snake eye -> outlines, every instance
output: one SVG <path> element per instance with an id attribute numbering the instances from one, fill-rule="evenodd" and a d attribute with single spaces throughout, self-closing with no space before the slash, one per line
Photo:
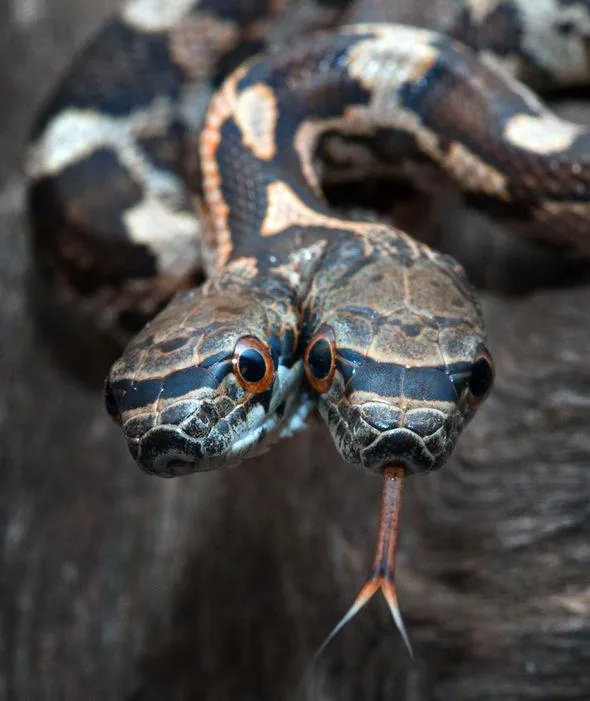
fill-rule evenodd
<path id="1" fill-rule="evenodd" d="M 468 385 L 470 392 L 470 404 L 473 406 L 479 406 L 487 397 L 493 385 L 494 381 L 495 373 L 493 361 L 490 354 L 486 349 L 482 349 L 472 366 L 470 375 L 468 381 Z"/>
<path id="2" fill-rule="evenodd" d="M 269 350 L 265 344 L 253 336 L 245 336 L 238 341 L 235 347 L 232 363 L 235 375 L 241 387 L 248 392 L 259 393 L 266 391 L 270 386 L 274 377 L 274 365 Z"/>
<path id="3" fill-rule="evenodd" d="M 307 378 L 314 389 L 320 393 L 326 392 L 330 387 L 332 383 L 335 371 L 335 344 L 334 333 L 330 327 L 323 325 L 312 339 L 308 345 L 305 354 L 305 370 Z"/>

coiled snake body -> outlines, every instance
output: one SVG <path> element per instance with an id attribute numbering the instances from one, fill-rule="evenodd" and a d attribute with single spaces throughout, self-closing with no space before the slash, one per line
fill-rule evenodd
<path id="1" fill-rule="evenodd" d="M 554 116 L 513 75 L 541 84 L 581 81 L 587 76 L 586 29 L 590 27 L 589 3 L 545 0 L 535 12 L 525 0 L 455 2 L 440 24 L 446 33 L 389 23 L 355 23 L 306 35 L 290 48 L 277 43 L 260 57 L 241 63 L 246 54 L 259 50 L 269 31 L 267 21 L 290 10 L 279 3 L 170 2 L 160 8 L 155 0 L 134 0 L 88 50 L 43 115 L 32 139 L 30 197 L 37 251 L 66 287 L 101 300 L 106 318 L 119 327 L 135 315 L 149 315 L 176 289 L 186 288 L 133 339 L 108 375 L 107 408 L 121 425 L 135 460 L 148 472 L 168 477 L 235 462 L 302 426 L 311 407 L 317 406 L 344 460 L 392 478 L 390 470 L 427 471 L 440 467 L 453 449 L 459 433 L 492 387 L 493 369 L 478 305 L 460 265 L 396 229 L 370 220 L 343 218 L 323 198 L 315 154 L 327 134 L 361 137 L 378 160 L 380 146 L 404 149 L 435 162 L 467 192 L 514 209 L 530 219 L 537 234 L 588 251 L 588 131 Z M 325 24 L 355 16 L 343 1 L 317 8 Z M 554 31 L 554 46 L 573 48 L 533 53 L 530 34 Z M 195 131 L 209 96 L 206 79 L 229 73 L 209 103 L 204 124 Z M 210 278 L 201 287 L 190 288 L 202 263 Z M 471 43 L 472 50 L 450 38 L 451 34 Z M 372 577 L 394 580 L 392 570 Z M 191 137 L 199 136 L 198 159 Z M 393 583 L 388 594 L 396 612 Z"/>

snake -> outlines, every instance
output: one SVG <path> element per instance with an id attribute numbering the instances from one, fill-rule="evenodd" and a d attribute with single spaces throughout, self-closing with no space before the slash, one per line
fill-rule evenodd
<path id="1" fill-rule="evenodd" d="M 446 463 L 463 429 L 492 390 L 494 371 L 480 305 L 461 265 L 395 227 L 361 212 L 343 212 L 328 202 L 322 186 L 333 171 L 350 169 L 350 155 L 361 151 L 366 173 L 400 159 L 437 166 L 478 205 L 510 211 L 528 223 L 534 237 L 587 254 L 589 249 L 589 129 L 557 117 L 532 90 L 583 83 L 589 75 L 590 2 L 579 0 L 452 0 L 436 3 L 327 2 L 134 0 L 106 25 L 83 52 L 37 119 L 29 149 L 29 200 L 35 253 L 60 289 L 101 309 L 99 322 L 133 336 L 106 378 L 106 409 L 121 428 L 133 458 L 145 472 L 167 478 L 235 464 L 303 428 L 310 413 L 317 409 L 343 460 L 397 483 L 401 474 L 433 471 Z M 383 535 L 369 590 L 382 584 L 403 637 L 393 584 L 393 548 Z M 385 502 L 382 523 L 398 522 Z M 351 612 L 367 599 L 366 587 Z"/>

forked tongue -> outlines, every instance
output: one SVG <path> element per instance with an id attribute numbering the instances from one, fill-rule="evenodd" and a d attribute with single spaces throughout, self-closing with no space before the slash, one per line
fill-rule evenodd
<path id="1" fill-rule="evenodd" d="M 347 623 L 351 621 L 380 588 L 387 603 L 395 623 L 409 653 L 413 657 L 412 647 L 399 608 L 394 577 L 395 573 L 395 562 L 399 525 L 399 520 L 403 497 L 405 470 L 402 465 L 390 465 L 385 468 L 377 543 L 371 574 L 360 590 L 351 607 L 328 635 L 314 656 L 313 666 L 328 645 Z"/>

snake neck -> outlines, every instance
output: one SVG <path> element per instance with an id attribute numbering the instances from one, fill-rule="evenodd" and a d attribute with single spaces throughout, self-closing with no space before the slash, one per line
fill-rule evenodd
<path id="1" fill-rule="evenodd" d="M 541 223 L 548 232 L 558 219 L 562 238 L 587 244 L 587 209 L 590 169 L 587 159 L 588 131 L 556 118 L 529 92 L 492 64 L 479 61 L 475 53 L 439 34 L 400 25 L 355 25 L 335 34 L 318 34 L 293 49 L 247 63 L 232 74 L 212 101 L 201 137 L 204 193 L 214 221 L 216 254 L 222 266 L 232 256 L 258 254 L 283 238 L 292 251 L 294 231 L 312 228 L 328 231 L 346 229 L 353 235 L 364 234 L 363 226 L 336 217 L 323 199 L 315 159 L 318 143 L 333 132 L 361 138 L 378 165 L 385 159 L 374 148 L 397 154 L 400 144 L 409 144 L 408 154 L 420 154 L 437 164 L 470 195 L 476 206 L 487 208 L 500 206 Z M 532 137 L 540 130 L 548 136 L 545 144 Z M 564 202 L 552 202 L 557 187 Z M 575 179 L 565 178 L 574 163 Z M 523 165 L 515 169 L 515 158 Z"/>
<path id="2" fill-rule="evenodd" d="M 329 38 L 324 36 L 308 43 L 300 53 L 293 51 L 285 62 L 275 55 L 269 60 L 247 64 L 233 73 L 211 102 L 200 143 L 203 168 L 203 190 L 213 229 L 216 264 L 220 267 L 240 259 L 254 258 L 277 266 L 292 265 L 294 251 L 305 249 L 324 237 L 328 230 L 341 238 L 353 228 L 350 223 L 334 215 L 322 196 L 313 161 L 314 150 L 320 133 L 314 126 L 319 119 L 326 128 L 326 120 L 342 116 L 349 105 L 368 101 L 368 93 L 348 78 L 340 58 L 360 37 L 352 35 L 338 35 Z M 301 255 L 304 276 L 315 263 L 317 250 L 307 263 Z"/>

